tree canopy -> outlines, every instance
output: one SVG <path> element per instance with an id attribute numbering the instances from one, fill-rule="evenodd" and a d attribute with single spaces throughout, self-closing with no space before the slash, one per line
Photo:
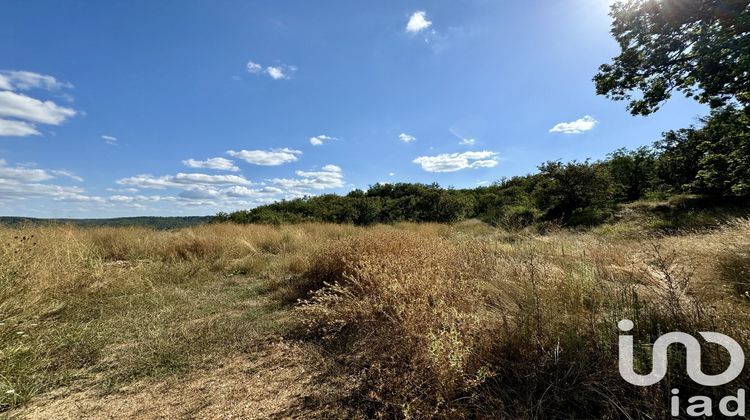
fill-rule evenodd
<path id="1" fill-rule="evenodd" d="M 716 108 L 737 102 L 744 108 L 750 107 L 750 0 L 621 0 L 612 5 L 610 14 L 613 19 L 611 32 L 622 50 L 611 64 L 603 64 L 594 78 L 597 93 L 615 100 L 629 100 L 628 109 L 633 115 L 647 115 L 653 112 L 676 91 Z"/>

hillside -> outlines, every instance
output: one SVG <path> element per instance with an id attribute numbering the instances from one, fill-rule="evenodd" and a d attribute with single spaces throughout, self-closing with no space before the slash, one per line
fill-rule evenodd
<path id="1" fill-rule="evenodd" d="M 271 418 L 431 417 L 469 418 L 482 417 L 529 418 L 541 417 L 662 418 L 668 415 L 669 388 L 678 386 L 687 396 L 707 391 L 683 376 L 672 376 L 669 382 L 645 388 L 625 384 L 617 371 L 617 320 L 634 320 L 637 340 L 647 340 L 669 331 L 718 330 L 749 345 L 744 329 L 750 317 L 747 274 L 750 270 L 750 227 L 747 220 L 728 218 L 710 230 L 680 229 L 651 236 L 638 227 L 648 223 L 639 207 L 621 221 L 588 230 L 506 231 L 475 220 L 450 225 L 402 223 L 365 227 L 337 224 L 256 225 L 212 224 L 166 232 L 140 227 L 69 228 L 52 224 L 0 229 L 0 313 L 0 409 L 13 418 L 121 418 L 255 416 Z M 707 369 L 718 370 L 724 356 L 712 346 L 702 356 Z M 750 385 L 747 372 L 732 383 L 732 389 Z M 731 391 L 725 387 L 715 387 L 717 396 Z M 638 363 L 647 363 L 648 354 L 638 354 Z"/>
<path id="2" fill-rule="evenodd" d="M 212 217 L 208 216 L 187 216 L 183 217 L 179 216 L 167 217 L 131 217 L 100 219 L 53 219 L 22 217 L 7 217 L 0 216 L 0 225 L 15 227 L 25 226 L 70 225 L 81 227 L 147 227 L 157 229 L 177 229 L 187 227 L 200 225 L 211 221 Z"/>

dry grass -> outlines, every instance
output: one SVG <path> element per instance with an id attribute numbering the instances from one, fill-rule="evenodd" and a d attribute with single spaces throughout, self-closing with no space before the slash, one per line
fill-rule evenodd
<path id="1" fill-rule="evenodd" d="M 653 341 L 659 334 L 678 329 L 688 332 L 711 330 L 726 333 L 746 345 L 750 342 L 748 282 L 750 222 L 738 220 L 718 230 L 649 238 L 630 228 L 615 225 L 586 232 L 551 231 L 544 235 L 521 232 L 507 233 L 470 220 L 453 226 L 406 224 L 360 228 L 339 225 L 307 224 L 284 227 L 212 225 L 167 232 L 135 228 L 78 229 L 62 226 L 0 230 L 0 412 L 27 404 L 32 398 L 57 390 L 80 388 L 100 399 L 141 381 L 161 381 L 179 375 L 199 376 L 230 359 L 256 357 L 258 350 L 284 336 L 303 339 L 321 352 L 349 393 L 334 403 L 365 416 L 406 417 L 600 417 L 662 417 L 671 386 L 698 393 L 677 365 L 663 385 L 642 389 L 626 385 L 617 372 L 617 321 L 625 317 L 636 321 L 636 340 Z M 707 351 L 706 370 L 720 370 L 724 363 L 720 352 Z M 636 362 L 648 366 L 648 352 L 640 351 Z M 744 375 L 732 387 L 748 383 Z M 318 382 L 303 382 L 324 389 Z"/>
<path id="2" fill-rule="evenodd" d="M 329 283 L 299 308 L 306 336 L 321 343 L 361 385 L 353 399 L 367 414 L 391 417 L 495 417 L 528 418 L 551 417 L 576 418 L 665 417 L 670 387 L 679 387 L 683 392 L 706 393 L 680 374 L 679 362 L 663 385 L 640 389 L 626 384 L 617 374 L 617 320 L 627 318 L 636 321 L 637 338 L 650 342 L 667 331 L 720 330 L 747 345 L 749 314 L 746 299 L 733 288 L 747 263 L 736 251 L 750 236 L 750 223 L 740 221 L 719 231 L 672 237 L 641 237 L 563 232 L 548 236 L 517 236 L 514 241 L 499 241 L 496 234 L 465 235 L 460 232 L 448 239 L 429 231 L 408 232 L 378 229 L 331 245 L 313 261 L 307 277 L 317 286 Z M 704 356 L 704 369 L 721 371 L 726 362 L 721 352 L 712 347 Z M 640 351 L 637 364 L 648 365 L 649 353 Z M 732 385 L 749 383 L 746 375 Z"/>
<path id="3" fill-rule="evenodd" d="M 284 227 L 213 225 L 171 232 L 162 232 L 139 228 L 112 228 L 78 229 L 64 226 L 0 229 L 0 407 L 0 411 L 23 404 L 35 395 L 80 381 L 91 381 L 104 392 L 112 391 L 135 379 L 184 372 L 216 363 L 229 354 L 249 351 L 281 330 L 287 311 L 270 295 L 294 274 L 305 271 L 308 258 L 324 241 L 354 234 L 353 227 L 311 225 Z"/>

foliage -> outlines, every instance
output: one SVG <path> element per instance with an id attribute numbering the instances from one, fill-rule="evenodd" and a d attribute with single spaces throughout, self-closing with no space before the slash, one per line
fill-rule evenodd
<path id="1" fill-rule="evenodd" d="M 642 147 L 633 151 L 629 151 L 623 148 L 619 149 L 608 155 L 608 159 L 606 163 L 611 179 L 614 197 L 618 201 L 633 201 L 643 197 L 656 186 L 656 167 L 657 157 L 652 149 Z"/>
<path id="2" fill-rule="evenodd" d="M 750 105 L 750 46 L 750 7 L 747 0 L 621 0 L 611 6 L 612 33 L 622 49 L 612 64 L 603 64 L 594 78 L 597 93 L 615 100 L 629 100 L 628 110 L 634 115 L 647 115 L 653 112 L 676 90 L 714 108 L 738 102 L 744 107 Z"/>
<path id="3" fill-rule="evenodd" d="M 701 121 L 701 126 L 666 132 L 653 148 L 642 147 L 634 150 L 618 149 L 601 161 L 569 162 L 550 161 L 540 166 L 538 173 L 501 180 L 493 185 L 471 189 L 445 189 L 436 184 L 375 184 L 367 190 L 354 190 L 345 196 L 327 195 L 286 200 L 247 210 L 218 214 L 213 220 L 277 225 L 312 221 L 364 225 L 379 223 L 416 222 L 454 223 L 469 218 L 478 218 L 494 226 L 501 226 L 511 230 L 524 228 L 538 222 L 557 222 L 564 226 L 594 225 L 610 220 L 619 205 L 652 196 L 689 193 L 702 195 L 728 204 L 737 198 L 750 197 L 750 116 L 741 111 L 728 107 L 715 110 Z"/>
<path id="4" fill-rule="evenodd" d="M 177 229 L 186 227 L 197 226 L 203 224 L 208 223 L 212 220 L 212 216 L 175 216 L 171 217 L 130 217 L 103 219 L 44 219 L 24 217 L 0 217 L 0 225 L 13 226 L 54 225 L 70 225 L 82 227 L 148 227 L 156 229 Z"/>
<path id="5" fill-rule="evenodd" d="M 597 224 L 606 219 L 606 215 L 613 204 L 610 178 L 605 166 L 586 162 L 581 163 L 575 162 L 564 164 L 557 162 L 548 162 L 539 167 L 541 181 L 537 184 L 532 194 L 535 202 L 546 220 L 558 220 L 567 225 Z"/>
<path id="6" fill-rule="evenodd" d="M 750 115 L 742 111 L 729 107 L 715 110 L 709 116 L 702 119 L 703 126 L 699 128 L 692 127 L 666 133 L 662 141 L 657 143 L 657 147 L 661 152 L 657 165 L 657 172 L 663 183 L 676 191 L 710 195 L 716 197 L 741 197 L 750 195 Z"/>

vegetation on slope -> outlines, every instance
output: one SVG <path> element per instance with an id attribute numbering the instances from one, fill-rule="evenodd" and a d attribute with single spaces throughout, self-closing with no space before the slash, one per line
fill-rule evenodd
<path id="1" fill-rule="evenodd" d="M 303 340 L 309 360 L 333 366 L 323 382 L 310 382 L 310 387 L 339 390 L 343 396 L 326 391 L 295 409 L 326 406 L 338 413 L 395 417 L 442 417 L 505 416 L 514 418 L 587 416 L 606 417 L 664 417 L 671 386 L 678 386 L 684 394 L 700 393 L 677 365 L 662 385 L 646 388 L 628 386 L 617 374 L 617 320 L 624 318 L 635 320 L 636 339 L 647 344 L 664 332 L 711 330 L 728 334 L 747 346 L 750 225 L 742 218 L 709 231 L 651 236 L 639 233 L 634 214 L 618 224 L 586 231 L 551 230 L 545 236 L 526 231 L 510 232 L 473 220 L 452 225 L 422 224 L 379 225 L 365 228 L 333 224 L 300 224 L 289 226 L 215 224 L 176 231 L 124 228 L 27 227 L 20 229 L 0 229 L 0 410 L 20 409 L 36 396 L 59 390 L 57 400 L 76 397 L 76 389 L 94 390 L 101 395 L 118 395 L 134 382 L 147 377 L 157 381 L 216 368 L 237 355 L 251 361 L 262 356 L 264 346 L 282 340 Z M 706 347 L 705 369 L 719 370 L 725 363 L 718 349 Z M 750 385 L 745 375 L 729 385 L 734 389 Z M 646 365 L 648 351 L 636 355 Z M 151 410 L 164 409 L 157 398 Z M 230 408 L 212 407 L 214 414 Z M 292 363 L 277 358 L 273 363 Z"/>
<path id="2" fill-rule="evenodd" d="M 149 216 L 137 217 L 129 217 L 102 219 L 46 219 L 23 217 L 6 217 L 0 216 L 0 225 L 18 227 L 28 225 L 69 225 L 81 227 L 147 227 L 157 229 L 176 229 L 198 225 L 210 222 L 212 218 L 208 216 L 188 216 L 154 217 Z"/>
<path id="3" fill-rule="evenodd" d="M 373 231 L 333 244 L 312 261 L 308 277 L 316 287 L 328 282 L 298 308 L 305 336 L 322 344 L 361 385 L 353 401 L 371 415 L 413 418 L 437 417 L 544 418 L 663 418 L 669 416 L 667 408 L 671 388 L 679 388 L 683 394 L 722 396 L 750 384 L 747 372 L 729 386 L 712 389 L 700 388 L 687 377 L 675 356 L 667 380 L 646 389 L 624 383 L 617 370 L 617 321 L 626 318 L 635 321 L 636 340 L 649 344 L 666 331 L 722 331 L 746 344 L 748 319 L 747 282 L 737 275 L 747 273 L 750 227 L 745 220 L 713 233 L 689 236 L 627 238 L 619 236 L 561 232 L 549 237 L 506 237 L 512 244 L 492 234 L 446 237 L 424 230 L 395 232 Z M 705 370 L 722 371 L 727 361 L 714 347 L 702 359 Z M 649 351 L 638 351 L 636 366 L 649 366 Z"/>
<path id="4" fill-rule="evenodd" d="M 328 195 L 301 198 L 273 203 L 245 211 L 218 214 L 213 220 L 240 223 L 284 224 L 314 221 L 363 225 L 405 221 L 450 223 L 470 218 L 479 218 L 493 225 L 511 229 L 522 228 L 533 224 L 556 223 L 566 226 L 589 226 L 611 221 L 619 206 L 641 199 L 658 199 L 683 194 L 695 194 L 709 201 L 733 205 L 746 205 L 750 191 L 750 116 L 742 111 L 723 107 L 704 120 L 701 127 L 668 132 L 653 148 L 641 148 L 630 151 L 623 149 L 613 152 L 605 160 L 593 162 L 548 162 L 540 166 L 538 173 L 506 179 L 489 186 L 472 189 L 446 189 L 434 184 L 429 185 L 400 183 L 372 185 L 367 191 L 355 190 L 344 196 Z"/>

